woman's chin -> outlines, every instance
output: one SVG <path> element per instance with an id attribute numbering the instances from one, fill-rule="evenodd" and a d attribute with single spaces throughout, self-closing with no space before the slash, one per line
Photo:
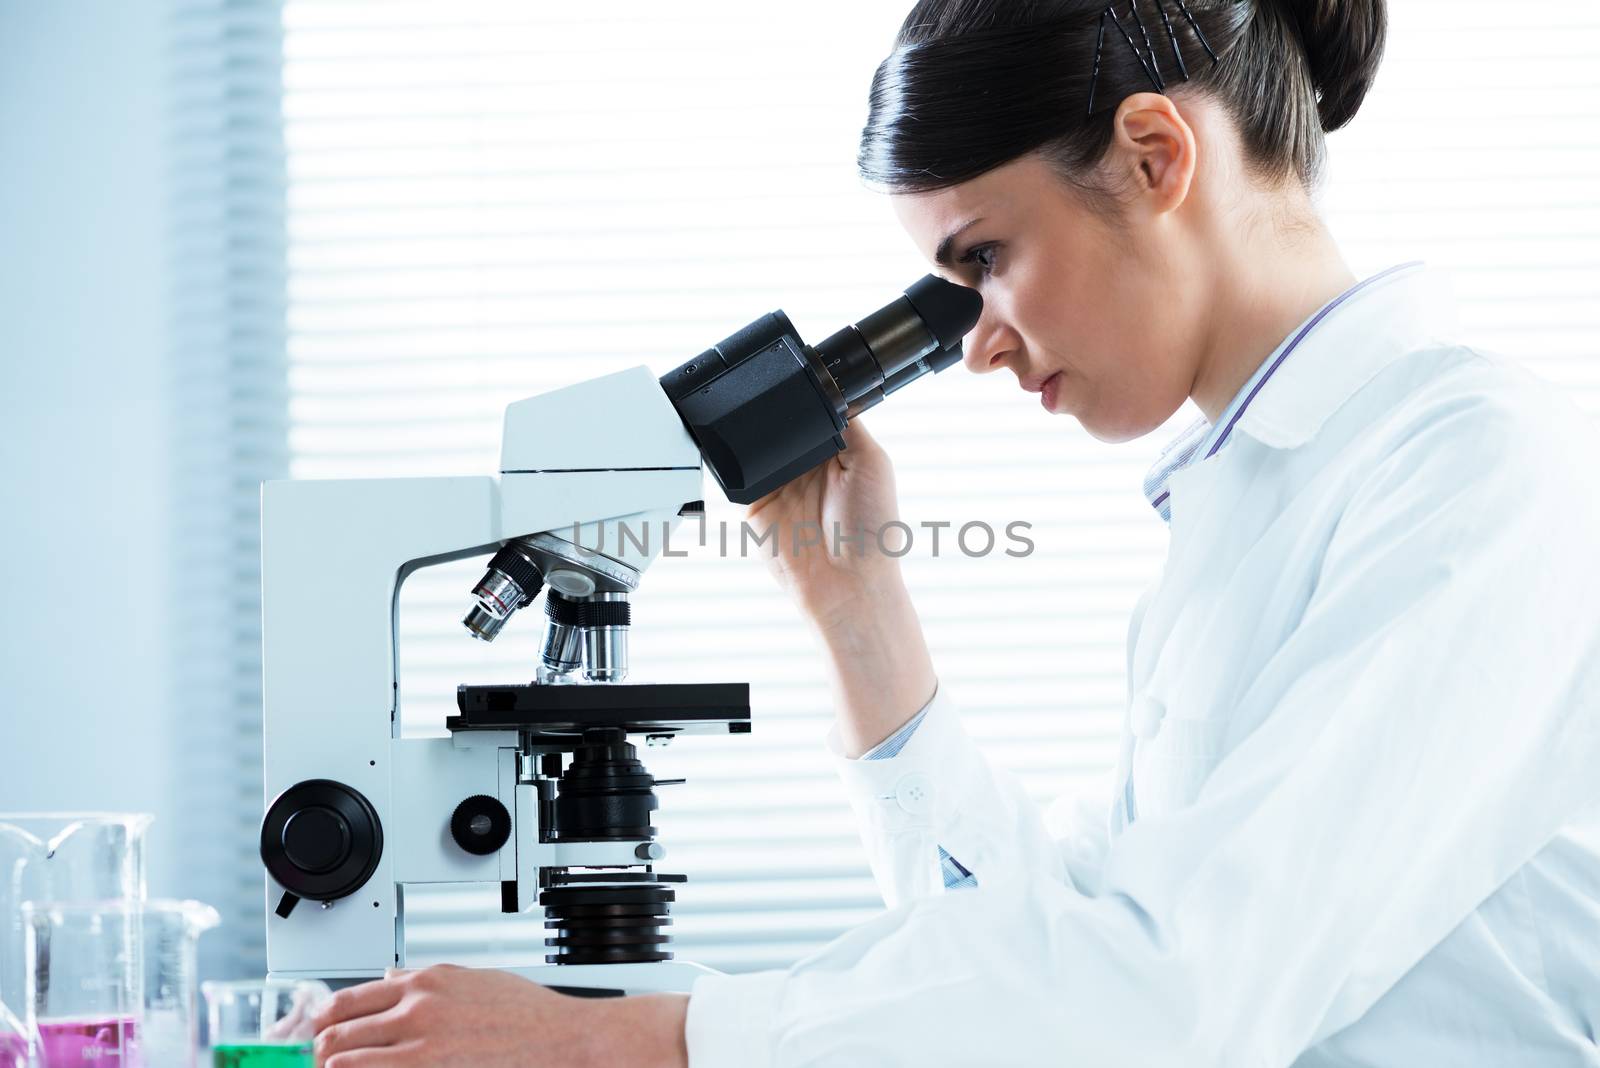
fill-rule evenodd
<path id="1" fill-rule="evenodd" d="M 1094 412 L 1080 414 L 1057 408 L 1053 414 L 1069 414 L 1075 416 L 1088 434 L 1101 443 L 1114 445 L 1126 443 L 1143 437 L 1161 424 L 1149 427 L 1123 420 L 1109 421 L 1097 418 Z"/>

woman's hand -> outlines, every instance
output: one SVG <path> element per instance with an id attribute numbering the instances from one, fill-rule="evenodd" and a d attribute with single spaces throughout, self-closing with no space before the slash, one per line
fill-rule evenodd
<path id="1" fill-rule="evenodd" d="M 770 570 L 811 621 L 824 633 L 858 608 L 861 598 L 900 580 L 898 559 L 880 551 L 880 533 L 891 552 L 901 551 L 893 529 L 885 531 L 886 525 L 898 519 L 894 474 L 888 455 L 858 421 L 845 431 L 846 450 L 749 506 L 746 520 L 758 539 L 775 539 L 776 553 L 768 558 Z"/>
<path id="2" fill-rule="evenodd" d="M 439 966 L 419 971 L 394 971 L 387 978 L 342 990 L 317 1012 L 314 1050 L 317 1068 L 599 1068 L 623 1064 L 683 1068 L 687 1066 L 684 1026 L 688 998 L 679 994 L 618 998 L 584 998 L 562 995 L 507 972 Z"/>
<path id="3" fill-rule="evenodd" d="M 903 552 L 902 531 L 887 525 L 898 520 L 893 468 L 886 453 L 858 422 L 845 431 L 847 450 L 751 505 L 746 520 L 758 538 L 775 537 L 777 554 L 768 561 L 771 571 L 813 624 L 827 653 L 843 748 L 847 756 L 857 757 L 903 725 L 932 697 L 936 684 L 931 658 L 894 553 Z"/>

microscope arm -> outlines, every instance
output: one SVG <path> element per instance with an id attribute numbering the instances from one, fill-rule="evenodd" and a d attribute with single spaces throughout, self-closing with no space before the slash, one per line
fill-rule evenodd
<path id="1" fill-rule="evenodd" d="M 508 410 L 502 476 L 268 482 L 262 492 L 264 791 L 268 806 L 294 785 L 316 780 L 351 789 L 367 802 L 345 820 L 370 817 L 380 844 L 370 871 L 353 862 L 353 892 L 336 899 L 339 908 L 294 908 L 277 881 L 267 880 L 269 966 L 275 974 L 374 975 L 397 963 L 398 882 L 501 878 L 498 869 L 462 854 L 437 832 L 461 790 L 497 795 L 502 757 L 486 738 L 475 747 L 453 747 L 448 739 L 401 740 L 396 618 L 400 585 L 417 568 L 493 551 L 508 539 L 547 531 L 569 539 L 579 523 L 587 546 L 598 522 L 625 521 L 658 529 L 702 496 L 699 452 L 649 369 L 636 368 L 513 404 Z M 657 537 L 645 549 L 628 542 L 618 552 L 606 551 L 641 572 L 662 548 Z"/>

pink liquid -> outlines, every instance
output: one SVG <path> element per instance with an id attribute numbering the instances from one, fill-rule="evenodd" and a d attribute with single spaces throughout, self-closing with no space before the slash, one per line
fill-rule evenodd
<path id="1" fill-rule="evenodd" d="M 26 1044 L 22 1036 L 11 1034 L 0 1034 L 0 1068 L 26 1068 L 28 1052 Z"/>
<path id="2" fill-rule="evenodd" d="M 134 1020 L 130 1017 L 108 1017 L 110 1018 L 41 1020 L 38 1025 L 43 1063 L 43 1068 L 80 1068 L 86 1064 L 103 1068 L 143 1068 L 136 1041 Z"/>

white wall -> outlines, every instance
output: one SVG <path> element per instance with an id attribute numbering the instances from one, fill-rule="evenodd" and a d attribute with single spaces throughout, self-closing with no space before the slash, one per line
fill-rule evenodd
<path id="1" fill-rule="evenodd" d="M 0 545 L 0 810 L 101 809 L 151 811 L 159 817 L 151 848 L 151 890 L 156 893 L 181 892 L 181 846 L 167 746 L 176 680 L 169 664 L 171 450 L 169 446 L 165 152 L 162 28 L 166 2 L 98 3 L 81 0 L 0 0 Z"/>

